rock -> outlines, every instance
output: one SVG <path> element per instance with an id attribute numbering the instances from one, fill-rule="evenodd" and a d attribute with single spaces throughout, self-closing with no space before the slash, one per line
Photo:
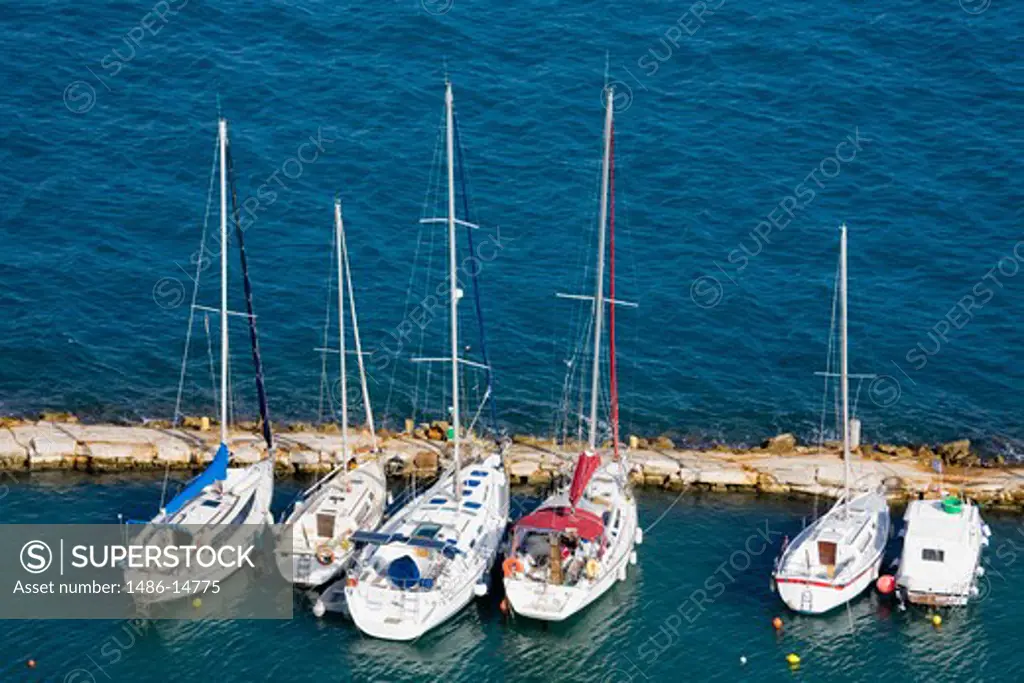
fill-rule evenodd
<path id="1" fill-rule="evenodd" d="M 437 441 L 445 440 L 445 432 L 433 426 L 426 432 L 426 437 L 428 440 Z"/>
<path id="2" fill-rule="evenodd" d="M 193 429 L 201 431 L 209 431 L 211 427 L 211 419 L 207 416 L 184 416 L 182 422 L 182 426 L 189 429 Z"/>
<path id="3" fill-rule="evenodd" d="M 901 458 L 910 458 L 914 457 L 914 451 L 908 447 L 889 444 L 879 444 L 875 446 L 877 451 L 890 456 Z"/>
<path id="4" fill-rule="evenodd" d="M 9 470 L 24 469 L 28 464 L 28 448 L 18 443 L 11 431 L 3 428 L 0 432 L 0 469 Z"/>
<path id="5" fill-rule="evenodd" d="M 669 437 L 663 435 L 649 443 L 651 448 L 659 450 L 675 450 L 675 445 Z"/>
<path id="6" fill-rule="evenodd" d="M 7 428 L 21 425 L 26 424 L 24 420 L 20 418 L 9 416 L 0 417 L 0 428 Z"/>
<path id="7" fill-rule="evenodd" d="M 945 464 L 952 465 L 966 465 L 972 460 L 971 443 L 968 439 L 963 439 L 943 444 L 938 447 L 938 452 Z"/>
<path id="8" fill-rule="evenodd" d="M 291 433 L 310 432 L 315 431 L 313 425 L 303 422 L 288 423 L 286 430 Z M 259 423 L 255 423 L 257 427 Z"/>
<path id="9" fill-rule="evenodd" d="M 438 469 L 439 461 L 437 452 L 427 450 L 417 452 L 413 458 L 412 464 L 419 474 L 431 473 L 436 473 Z"/>
<path id="10" fill-rule="evenodd" d="M 451 427 L 450 423 L 446 421 L 434 421 L 431 425 L 430 433 L 435 434 L 441 434 L 437 437 L 430 437 L 434 440 L 447 440 L 448 438 L 449 431 Z"/>
<path id="11" fill-rule="evenodd" d="M 63 423 L 76 424 L 80 420 L 74 415 L 67 412 L 47 412 L 40 413 L 39 421 L 48 422 Z"/>
<path id="12" fill-rule="evenodd" d="M 340 434 L 340 427 L 336 423 L 332 422 L 325 422 L 317 425 L 316 430 L 318 433 L 327 434 Z"/>
<path id="13" fill-rule="evenodd" d="M 790 433 L 784 433 L 767 439 L 762 445 L 762 448 L 774 453 L 792 453 L 795 449 L 797 444 L 796 437 Z"/>
<path id="14" fill-rule="evenodd" d="M 553 479 L 553 474 L 550 470 L 542 469 L 537 469 L 528 476 L 527 483 L 532 486 L 542 486 L 550 484 Z"/>

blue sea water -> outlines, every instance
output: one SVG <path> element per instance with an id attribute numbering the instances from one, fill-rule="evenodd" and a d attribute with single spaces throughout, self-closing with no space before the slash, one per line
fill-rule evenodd
<path id="1" fill-rule="evenodd" d="M 388 347 L 405 318 L 412 262 L 429 251 L 419 220 L 436 147 L 445 73 L 453 82 L 477 222 L 502 246 L 480 272 L 502 422 L 511 430 L 551 431 L 561 394 L 570 311 L 553 293 L 581 291 L 596 214 L 604 74 L 616 85 L 616 203 L 621 297 L 641 304 L 618 314 L 624 422 L 629 432 L 668 433 L 687 441 L 753 442 L 778 429 L 811 436 L 817 424 L 826 351 L 839 222 L 850 225 L 850 324 L 852 371 L 880 376 L 854 386 L 866 439 L 930 441 L 969 436 L 994 452 L 1023 453 L 1021 383 L 1021 180 L 1024 6 L 1002 0 L 765 3 L 742 0 L 687 2 L 266 2 L 68 2 L 24 0 L 0 5 L 3 87 L 0 97 L 3 256 L 0 261 L 0 411 L 71 410 L 96 419 L 166 418 L 173 410 L 194 262 L 203 221 L 219 109 L 229 119 L 239 193 L 261 201 L 246 235 L 273 416 L 310 421 L 318 414 L 321 339 L 334 196 L 343 196 L 364 343 L 372 353 Z M 995 517 L 987 597 L 933 630 L 922 612 L 899 613 L 870 594 L 840 613 L 815 620 L 788 615 L 766 585 L 780 535 L 794 535 L 813 502 L 644 494 L 639 504 L 647 539 L 633 575 L 579 620 L 551 628 L 503 620 L 486 601 L 411 648 L 364 639 L 343 623 L 298 615 L 293 622 L 158 624 L 133 641 L 117 622 L 7 622 L 0 651 L 3 680 L 61 681 L 566 680 L 1004 680 L 1016 676 L 1020 526 Z M 159 481 L 32 476 L 0 501 L 4 522 L 112 521 L 113 511 L 151 511 Z M 392 424 L 411 413 L 416 399 L 410 342 L 391 363 L 371 362 L 373 399 Z M 193 348 L 185 408 L 211 413 L 203 335 Z M 703 612 L 692 598 L 712 576 L 726 587 Z M 233 330 L 236 368 L 248 368 L 245 332 Z M 251 391 L 236 371 L 236 398 L 252 412 Z M 123 656 L 112 665 L 99 654 L 114 637 Z M 214 304 L 213 277 L 205 275 L 202 303 Z M 805 660 L 796 672 L 782 662 L 791 651 Z M 787 621 L 781 637 L 768 624 L 777 613 Z M 282 482 L 280 505 L 300 484 Z M 775 545 L 756 554 L 762 530 Z M 443 336 L 440 318 L 427 331 Z"/>
<path id="2" fill-rule="evenodd" d="M 510 429 L 550 433 L 561 395 L 569 306 L 553 294 L 579 290 L 594 229 L 605 72 L 616 87 L 616 175 L 620 297 L 641 303 L 618 314 L 624 425 L 631 433 L 668 433 L 689 441 L 755 442 L 776 429 L 812 436 L 819 417 L 824 364 L 840 221 L 849 224 L 851 370 L 879 376 L 854 386 L 866 439 L 931 441 L 966 436 L 997 452 L 1022 452 L 1021 350 L 1021 139 L 1023 6 L 997 0 L 777 3 L 724 0 L 688 3 L 398 1 L 394 2 L 69 2 L 25 0 L 0 7 L 4 86 L 0 99 L 3 253 L 0 263 L 0 397 L 6 414 L 65 408 L 96 419 L 167 418 L 172 412 L 215 141 L 218 108 L 229 120 L 240 195 L 259 204 L 246 235 L 273 416 L 301 420 L 317 418 L 321 341 L 334 195 L 343 196 L 364 344 L 377 356 L 371 364 L 373 400 L 394 426 L 414 410 L 413 344 L 393 341 L 406 315 L 409 275 L 424 233 L 418 222 L 435 147 L 446 72 L 452 80 L 477 220 L 500 244 L 480 274 L 502 422 Z M 203 335 L 193 345 L 185 407 L 193 413 L 213 410 Z M 235 362 L 248 364 L 245 332 L 235 325 Z M 215 304 L 215 268 L 207 273 L 200 303 Z M 444 335 L 443 315 L 427 331 Z M 249 381 L 235 389 L 241 407 Z"/>
<path id="3" fill-rule="evenodd" d="M 815 509 L 813 502 L 723 495 L 694 496 L 644 492 L 639 499 L 640 520 L 647 533 L 629 577 L 582 615 L 563 624 L 544 626 L 524 620 L 504 621 L 494 598 L 479 601 L 413 645 L 367 639 L 342 619 L 316 620 L 307 609 L 298 609 L 291 621 L 153 621 L 142 627 L 119 621 L 6 621 L 0 646 L 0 675 L 6 680 L 87 683 L 107 681 L 340 681 L 578 681 L 610 683 L 681 680 L 708 681 L 975 681 L 1018 680 L 1019 658 L 1015 637 L 1022 601 L 1017 587 L 1024 578 L 1024 533 L 1018 519 L 988 516 L 994 540 L 986 555 L 981 598 L 967 608 L 944 612 L 942 628 L 935 629 L 922 609 L 903 611 L 871 591 L 843 610 L 819 618 L 791 615 L 767 586 L 771 568 L 784 536 L 792 538 Z M 83 477 L 55 474 L 8 482 L 1 504 L 5 523 L 113 523 L 115 510 L 138 516 L 153 510 L 161 482 L 132 477 Z M 278 482 L 276 509 L 288 503 L 300 483 Z M 794 652 L 803 659 L 798 669 L 790 669 L 784 658 Z M 780 635 L 770 625 L 776 615 L 785 621 Z M 517 507 L 530 505 L 530 498 L 516 496 Z M 898 555 L 898 542 L 890 543 L 889 558 Z"/>

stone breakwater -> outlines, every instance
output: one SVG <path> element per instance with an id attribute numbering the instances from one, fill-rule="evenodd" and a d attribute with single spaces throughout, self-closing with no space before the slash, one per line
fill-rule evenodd
<path id="1" fill-rule="evenodd" d="M 81 425 L 71 416 L 57 414 L 35 421 L 0 419 L 0 470 L 15 472 L 70 470 L 97 473 L 134 471 L 197 470 L 212 458 L 219 432 L 206 418 L 188 418 L 180 429 L 157 423 L 141 426 Z M 634 484 L 674 491 L 745 491 L 754 493 L 835 497 L 842 491 L 843 465 L 837 444 L 813 447 L 799 445 L 792 435 L 785 434 L 768 439 L 759 449 L 680 450 L 665 436 L 651 441 L 630 436 L 627 450 Z M 1024 467 L 1008 467 L 999 460 L 983 462 L 972 452 L 970 442 L 965 440 L 932 447 L 882 444 L 862 445 L 852 469 L 861 486 L 885 484 L 893 501 L 906 500 L 935 489 L 939 479 L 932 466 L 937 459 L 944 463 L 943 484 L 991 507 L 1024 512 Z M 392 476 L 433 477 L 450 457 L 449 446 L 444 439 L 448 425 L 437 423 L 377 437 Z M 330 470 L 341 451 L 341 438 L 336 426 L 292 425 L 276 433 L 276 469 L 280 475 L 313 474 Z M 569 473 L 578 448 L 531 437 L 514 437 L 506 449 L 507 469 L 514 485 L 546 486 Z M 256 462 L 266 451 L 254 424 L 247 430 L 234 430 L 228 438 L 236 463 Z M 372 441 L 367 431 L 351 430 L 350 448 L 358 458 L 372 457 Z M 489 443 L 472 439 L 467 441 L 467 453 L 482 452 Z"/>

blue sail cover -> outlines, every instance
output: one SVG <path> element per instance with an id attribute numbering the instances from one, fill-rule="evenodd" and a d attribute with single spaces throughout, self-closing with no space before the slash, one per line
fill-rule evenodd
<path id="1" fill-rule="evenodd" d="M 205 488 L 217 481 L 224 481 L 227 476 L 227 469 L 230 456 L 227 446 L 222 442 L 210 465 L 201 473 L 189 482 L 184 489 L 165 506 L 165 512 L 169 515 L 175 513 L 192 500 Z"/>

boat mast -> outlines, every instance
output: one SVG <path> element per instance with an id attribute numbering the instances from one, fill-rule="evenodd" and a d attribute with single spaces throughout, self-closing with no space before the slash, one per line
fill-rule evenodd
<path id="1" fill-rule="evenodd" d="M 342 245 L 342 237 L 343 229 L 340 198 L 335 200 L 335 237 L 338 285 L 338 325 L 341 394 L 341 409 L 342 463 L 347 462 L 348 450 L 348 417 L 347 394 L 347 378 L 345 336 L 344 305 L 344 291 Z"/>
<path id="2" fill-rule="evenodd" d="M 841 381 L 843 424 L 844 491 L 844 509 L 848 515 L 850 495 L 850 433 L 849 410 L 848 366 L 847 299 L 847 229 L 844 222 L 841 226 L 840 271 L 841 353 Z"/>
<path id="3" fill-rule="evenodd" d="M 372 449 L 376 453 L 377 447 L 373 414 L 368 389 L 367 378 L 361 346 L 351 273 L 343 223 L 339 220 L 341 253 L 344 260 L 344 270 L 348 295 L 348 301 L 353 329 L 355 352 L 360 375 L 361 390 L 364 404 L 367 424 L 370 431 Z M 340 200 L 338 200 L 339 212 L 340 214 Z"/>
<path id="4" fill-rule="evenodd" d="M 446 109 L 446 143 L 448 194 L 448 210 L 447 214 L 449 251 L 450 307 L 450 332 L 452 387 L 452 431 L 454 468 L 454 493 L 457 501 L 461 499 L 460 452 L 459 370 L 458 337 L 458 317 L 457 306 L 460 295 L 457 278 L 457 266 L 455 218 L 454 168 L 453 143 L 453 95 L 450 81 L 446 81 L 445 105 Z"/>
<path id="5" fill-rule="evenodd" d="M 227 251 L 227 125 L 226 119 L 219 119 L 220 188 L 220 256 L 221 278 L 221 361 L 220 394 L 220 436 L 222 445 L 227 443 L 228 359 L 229 349 L 228 330 L 227 293 L 228 284 Z"/>
<path id="6" fill-rule="evenodd" d="M 606 113 L 603 140 L 604 145 L 603 154 L 600 210 L 595 295 L 594 299 L 595 313 L 590 413 L 589 436 L 589 449 L 596 452 L 597 440 L 597 416 L 599 393 L 601 342 L 604 302 L 605 233 L 606 229 L 609 181 L 610 144 L 613 121 L 613 87 L 606 87 Z"/>

